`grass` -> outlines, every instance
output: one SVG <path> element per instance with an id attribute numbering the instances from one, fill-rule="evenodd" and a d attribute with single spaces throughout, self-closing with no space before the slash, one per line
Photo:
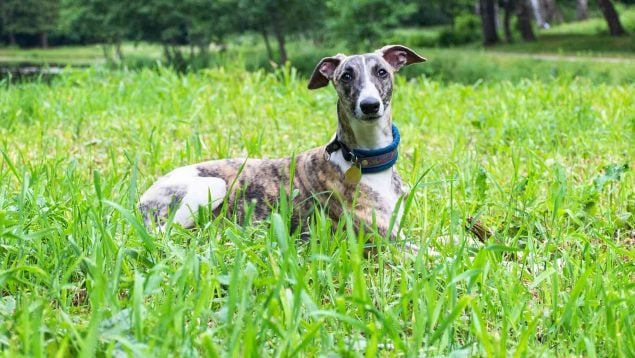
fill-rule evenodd
<path id="1" fill-rule="evenodd" d="M 248 73 L 238 65 L 179 76 L 165 69 L 132 72 L 70 71 L 49 85 L 36 82 L 2 86 L 0 93 L 0 348 L 7 356 L 180 355 L 286 356 L 337 353 L 344 355 L 541 355 L 634 356 L 635 352 L 635 182 L 632 167 L 635 154 L 635 101 L 633 85 L 594 84 L 588 80 L 557 77 L 549 81 L 481 82 L 473 85 L 447 84 L 422 78 L 397 80 L 393 115 L 403 134 L 399 170 L 410 186 L 423 176 L 404 226 L 405 237 L 425 247 L 434 248 L 440 255 L 409 256 L 398 244 L 375 238 L 379 253 L 367 259 L 361 249 L 368 237 L 348 231 L 345 216 L 339 226 L 318 212 L 313 221 L 310 240 L 304 243 L 284 230 L 288 225 L 284 208 L 269 221 L 257 226 L 241 227 L 218 217 L 194 232 L 176 228 L 154 235 L 142 229 L 135 207 L 139 194 L 159 176 L 178 166 L 213 158 L 286 156 L 328 142 L 336 126 L 333 89 L 310 92 L 293 71 Z M 494 233 L 484 244 L 473 239 L 463 225 L 467 217 L 476 217 Z"/>
<path id="2" fill-rule="evenodd" d="M 621 5 L 618 9 L 621 22 L 629 35 L 617 37 L 609 36 L 606 22 L 603 17 L 592 17 L 587 20 L 558 24 L 548 29 L 537 30 L 538 41 L 532 42 L 522 42 L 518 37 L 514 44 L 504 44 L 491 49 L 493 51 L 527 53 L 532 54 L 546 54 L 575 55 L 599 57 L 619 57 L 632 59 L 635 52 L 635 6 L 626 7 Z"/>
<path id="3" fill-rule="evenodd" d="M 582 77 L 598 84 L 629 84 L 635 82 L 635 57 L 625 57 L 616 61 L 584 56 L 571 58 L 555 56 L 541 57 L 537 55 L 510 52 L 504 53 L 472 48 L 435 48 L 410 46 L 429 60 L 425 66 L 411 66 L 400 74 L 409 78 L 414 78 L 424 75 L 429 78 L 444 82 L 452 82 L 472 85 L 477 82 L 490 82 L 507 81 L 518 82 L 527 79 L 549 81 L 566 78 L 572 79 Z M 308 77 L 321 58 L 339 53 L 351 53 L 344 48 L 323 48 L 309 44 L 305 41 L 296 41 L 289 44 L 290 62 L 303 76 Z M 274 69 L 266 57 L 264 47 L 258 42 L 240 43 L 237 50 L 215 58 L 215 65 L 225 66 L 245 63 L 247 69 L 253 71 L 263 68 L 270 70 Z M 377 48 L 382 46 L 378 43 Z"/>
<path id="4" fill-rule="evenodd" d="M 536 54 L 554 54 L 559 55 L 621 58 L 632 59 L 635 52 L 635 35 L 615 37 L 604 34 L 585 35 L 579 34 L 570 34 L 550 33 L 540 33 L 537 41 L 528 43 L 519 41 L 511 44 L 505 44 L 492 49 L 490 51 L 523 53 Z"/>
<path id="5" fill-rule="evenodd" d="M 104 55 L 104 48 L 100 45 L 86 45 L 84 46 L 66 46 L 54 47 L 46 49 L 37 48 L 29 49 L 20 49 L 9 47 L 0 47 L 0 64 L 8 66 L 19 65 L 25 63 L 35 65 L 56 65 L 87 66 L 102 65 L 106 63 Z M 163 54 L 160 46 L 142 43 L 137 44 L 131 43 L 127 43 L 122 46 L 122 51 L 129 62 L 159 60 Z M 112 57 L 113 55 L 113 50 L 111 48 L 107 50 Z"/>
<path id="6" fill-rule="evenodd" d="M 629 84 L 635 81 L 634 57 L 624 55 L 617 59 L 613 58 L 607 59 L 590 54 L 585 55 L 581 52 L 574 56 L 546 55 L 523 49 L 526 45 L 519 44 L 519 51 L 506 50 L 503 52 L 466 47 L 460 48 L 437 48 L 410 46 L 429 59 L 426 66 L 408 68 L 402 74 L 409 78 L 414 78 L 423 75 L 431 79 L 446 82 L 454 82 L 471 85 L 477 82 L 520 81 L 527 79 L 549 81 L 559 78 L 585 78 L 596 84 Z M 267 58 L 264 46 L 259 39 L 246 36 L 223 53 L 214 53 L 205 66 L 214 67 L 243 67 L 251 71 L 256 71 L 263 68 L 272 71 L 276 69 Z M 70 56 L 77 49 L 78 55 L 73 58 L 74 64 L 108 68 L 113 66 L 103 66 L 103 56 L 99 53 L 102 49 L 96 46 L 91 48 L 65 48 L 46 50 L 30 50 L 34 55 L 28 55 L 30 52 L 0 50 L 0 62 L 3 57 L 12 59 L 8 65 L 40 60 L 44 63 L 64 63 L 64 56 Z M 348 53 L 345 48 L 325 48 L 311 44 L 304 40 L 295 40 L 288 44 L 291 65 L 303 76 L 308 77 L 313 70 L 316 63 L 322 58 L 339 52 Z M 152 45 L 139 45 L 135 47 L 130 44 L 124 46 L 125 66 L 132 69 L 147 68 L 155 68 L 160 61 L 160 48 Z M 592 36 L 593 40 L 602 41 L 602 37 Z"/>
<path id="7" fill-rule="evenodd" d="M 501 53 L 482 50 L 452 49 L 419 49 L 420 53 L 424 54 L 429 60 L 426 66 L 407 68 L 405 72 L 406 76 L 415 76 L 424 75 L 430 78 L 446 82 L 453 82 L 465 84 L 473 84 L 477 82 L 495 82 L 504 81 L 521 82 L 528 79 L 550 82 L 556 79 L 565 79 L 584 78 L 596 84 L 629 84 L 635 82 L 635 68 L 633 60 L 614 61 L 596 60 L 592 58 L 578 57 L 569 58 L 556 56 L 548 56 L 544 57 L 517 53 Z"/>
<path id="8" fill-rule="evenodd" d="M 411 79 L 423 75 L 429 78 L 445 82 L 454 82 L 468 84 L 506 80 L 516 82 L 525 79 L 552 80 L 556 78 L 587 78 L 594 83 L 627 84 L 635 81 L 635 68 L 628 58 L 618 61 L 608 61 L 601 58 L 579 57 L 571 58 L 555 56 L 545 56 L 508 52 L 504 53 L 462 48 L 448 49 L 428 48 L 411 46 L 430 60 L 425 66 L 407 69 L 401 74 Z M 240 43 L 237 48 L 222 54 L 214 54 L 207 65 L 211 67 L 229 67 L 245 63 L 245 68 L 251 71 L 256 71 L 262 68 L 272 72 L 280 66 L 273 66 L 266 57 L 264 48 L 258 43 Z M 342 48 L 320 48 L 302 41 L 290 42 L 291 63 L 302 76 L 309 76 L 317 62 L 323 57 L 339 52 L 347 52 Z M 125 67 L 132 69 L 147 68 L 154 68 L 160 63 L 159 56 L 153 60 L 149 57 L 131 54 L 126 56 Z M 102 68 L 114 68 L 93 63 L 91 66 Z M 80 65 L 88 65 L 88 61 Z"/>
<path id="9" fill-rule="evenodd" d="M 563 34 L 572 33 L 592 35 L 595 34 L 607 34 L 608 30 L 606 22 L 600 13 L 597 13 L 596 15 L 584 21 L 578 21 L 560 24 L 544 31 L 545 33 L 558 34 Z M 635 6 L 619 6 L 618 4 L 617 10 L 620 17 L 620 21 L 627 31 L 635 31 Z"/>

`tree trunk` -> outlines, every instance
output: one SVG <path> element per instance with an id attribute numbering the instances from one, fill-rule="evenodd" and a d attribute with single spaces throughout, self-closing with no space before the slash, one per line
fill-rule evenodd
<path id="1" fill-rule="evenodd" d="M 122 49 L 122 44 L 121 40 L 117 40 L 115 44 L 115 50 L 117 57 L 120 62 L 122 62 L 124 61 L 124 57 Z"/>
<path id="2" fill-rule="evenodd" d="M 285 44 L 285 37 L 277 21 L 274 21 L 273 28 L 274 36 L 275 36 L 278 43 L 280 62 L 281 65 L 284 65 L 287 61 L 288 59 Z"/>
<path id="3" fill-rule="evenodd" d="M 495 4 L 495 0 L 479 0 L 479 7 L 482 23 L 483 36 L 484 40 L 484 45 L 487 46 L 494 45 L 499 42 L 499 38 L 496 29 Z"/>
<path id="4" fill-rule="evenodd" d="M 10 46 L 16 46 L 17 44 L 16 38 L 14 33 L 12 32 L 10 32 L 9 35 L 9 42 Z"/>
<path id="5" fill-rule="evenodd" d="M 45 32 L 41 32 L 39 35 L 39 37 L 40 47 L 45 49 L 48 48 L 48 34 Z"/>
<path id="6" fill-rule="evenodd" d="M 110 64 L 112 61 L 110 54 L 109 46 L 105 44 L 101 46 L 103 52 L 104 58 L 107 64 Z"/>
<path id="7" fill-rule="evenodd" d="M 620 21 L 619 16 L 615 8 L 610 0 L 597 0 L 598 7 L 600 8 L 604 16 L 606 21 L 609 28 L 609 32 L 611 36 L 618 36 L 626 34 L 626 32 L 622 26 Z"/>
<path id="8" fill-rule="evenodd" d="M 511 18 L 514 4 L 514 0 L 504 0 L 504 31 L 506 40 L 509 44 L 513 42 L 513 37 L 511 29 Z"/>
<path id="9" fill-rule="evenodd" d="M 169 57 L 170 61 L 169 63 L 176 72 L 180 73 L 184 73 L 187 69 L 187 63 L 185 59 L 181 50 L 177 44 L 173 44 L 168 46 Z"/>
<path id="10" fill-rule="evenodd" d="M 531 11 L 530 6 L 528 2 L 530 0 L 518 0 L 517 4 L 517 8 L 518 28 L 521 34 L 522 39 L 527 42 L 535 41 L 536 39 L 531 24 Z"/>
<path id="11" fill-rule="evenodd" d="M 166 43 L 164 43 L 163 46 L 163 51 L 165 59 L 167 64 L 171 64 L 173 60 L 169 45 Z"/>
<path id="12" fill-rule="evenodd" d="M 530 4 L 527 6 L 530 6 L 534 13 L 534 16 L 539 27 L 542 28 L 548 28 L 549 24 L 545 22 L 544 18 L 542 14 L 541 8 L 539 0 L 530 0 Z"/>
<path id="13" fill-rule="evenodd" d="M 588 0 L 577 0 L 576 17 L 579 21 L 588 19 Z"/>
<path id="14" fill-rule="evenodd" d="M 563 22 L 563 17 L 561 12 L 559 8 L 556 3 L 556 0 L 541 0 L 541 4 L 545 18 L 547 23 L 552 24 L 558 24 Z"/>
<path id="15" fill-rule="evenodd" d="M 272 50 L 268 37 L 267 32 L 265 27 L 263 27 L 261 31 L 266 48 L 267 53 L 269 61 L 274 61 L 273 51 Z"/>

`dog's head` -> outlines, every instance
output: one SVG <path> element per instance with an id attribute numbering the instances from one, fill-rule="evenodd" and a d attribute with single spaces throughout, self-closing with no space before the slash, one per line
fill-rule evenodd
<path id="1" fill-rule="evenodd" d="M 340 99 L 341 107 L 346 113 L 347 117 L 367 121 L 371 121 L 382 117 L 390 105 L 394 76 L 394 72 L 407 65 L 427 60 L 406 47 L 399 45 L 388 45 L 372 53 L 348 56 L 341 54 L 331 57 L 326 57 L 320 61 L 314 70 L 308 85 L 308 89 L 317 89 L 328 85 L 329 81 L 332 81 Z"/>

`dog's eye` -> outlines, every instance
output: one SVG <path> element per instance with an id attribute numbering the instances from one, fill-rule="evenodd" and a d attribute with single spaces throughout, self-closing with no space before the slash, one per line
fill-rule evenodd
<path id="1" fill-rule="evenodd" d="M 341 76 L 340 80 L 345 83 L 350 82 L 353 78 L 353 77 L 350 73 L 346 72 Z"/>
<path id="2" fill-rule="evenodd" d="M 377 71 L 377 75 L 382 78 L 385 78 L 388 74 L 388 72 L 384 69 L 380 69 Z"/>

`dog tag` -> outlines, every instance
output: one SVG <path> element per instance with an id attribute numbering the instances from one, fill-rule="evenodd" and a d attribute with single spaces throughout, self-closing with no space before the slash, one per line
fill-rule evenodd
<path id="1" fill-rule="evenodd" d="M 359 183 L 362 175 L 360 167 L 356 165 L 352 165 L 345 173 L 344 175 L 344 179 L 345 183 L 351 185 L 355 185 Z"/>

